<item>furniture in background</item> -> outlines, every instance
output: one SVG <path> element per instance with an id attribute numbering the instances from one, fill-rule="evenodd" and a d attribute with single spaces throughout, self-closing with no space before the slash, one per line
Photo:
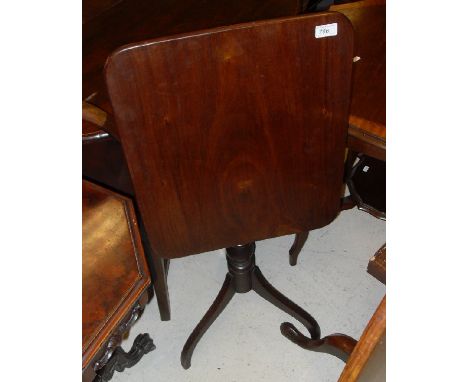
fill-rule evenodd
<path id="1" fill-rule="evenodd" d="M 181 355 L 183 368 L 190 367 L 192 353 L 199 340 L 235 294 L 252 290 L 302 323 L 309 332 L 306 337 L 291 325 L 283 334 L 296 342 L 306 343 L 311 348 L 341 356 L 343 348 L 336 343 L 354 344 L 355 340 L 343 335 L 321 338 L 319 325 L 310 315 L 271 286 L 255 264 L 255 241 L 315 229 L 329 224 L 340 212 L 351 79 L 353 34 L 350 22 L 340 13 L 328 13 L 250 23 L 161 38 L 125 46 L 112 54 L 106 63 L 106 79 L 116 124 L 130 172 L 147 238 L 153 254 L 159 257 L 172 259 L 227 247 L 228 274 L 217 298 L 187 340 Z M 317 39 L 314 34 L 322 25 L 337 23 L 339 34 Z"/>
<path id="2" fill-rule="evenodd" d="M 386 284 L 386 244 L 384 244 L 375 254 L 370 260 L 368 264 L 367 271 L 371 275 L 384 284 Z"/>
<path id="3" fill-rule="evenodd" d="M 120 371 L 135 364 L 142 356 L 155 348 L 154 344 L 148 334 L 142 334 L 136 337 L 131 350 L 127 353 L 119 346 L 123 336 L 127 334 L 131 326 L 141 314 L 148 299 L 148 290 L 150 279 L 139 235 L 136 219 L 131 200 L 87 181 L 83 181 L 82 196 L 82 319 L 82 380 L 86 382 L 91 381 L 109 381 L 115 370 Z"/>
<path id="4" fill-rule="evenodd" d="M 379 160 L 363 154 L 357 154 L 358 162 L 352 165 L 348 158 L 349 170 L 346 179 L 350 194 L 347 198 L 351 199 L 350 207 L 357 205 L 358 209 L 364 211 L 381 220 L 386 220 L 386 162 Z M 350 152 L 350 159 L 354 154 Z"/>
<path id="5" fill-rule="evenodd" d="M 374 158 L 385 161 L 386 139 L 386 9 L 385 0 L 367 0 L 336 6 L 329 9 L 344 14 L 351 22 L 354 29 L 355 43 L 354 56 L 360 58 L 353 64 L 353 79 L 348 136 L 348 148 L 353 151 L 365 154 Z"/>
<path id="6" fill-rule="evenodd" d="M 338 382 L 372 382 L 377 381 L 381 382 L 385 381 L 386 369 L 386 295 L 384 297 L 367 325 L 363 333 L 356 346 L 351 354 Z M 369 261 L 368 268 L 368 273 L 384 284 L 386 283 L 386 245 L 384 244 Z"/>
<path id="7" fill-rule="evenodd" d="M 355 32 L 355 56 L 359 57 L 353 68 L 353 89 L 351 103 L 348 136 L 348 157 L 346 182 L 350 191 L 350 198 L 358 208 L 369 213 L 382 220 L 386 219 L 385 195 L 386 177 L 386 72 L 386 0 L 366 0 L 330 8 L 341 12 L 352 22 Z"/>
<path id="8" fill-rule="evenodd" d="M 368 323 L 362 335 L 350 355 L 338 381 L 339 382 L 384 382 L 386 374 L 386 297 L 384 297 Z"/>
<path id="9" fill-rule="evenodd" d="M 82 173 L 84 177 L 114 190 L 129 197 L 134 199 L 134 192 L 125 158 L 120 144 L 118 134 L 113 122 L 113 118 L 101 109 L 84 101 L 82 107 Z M 153 257 L 147 246 L 145 253 L 149 265 L 160 313 L 161 320 L 170 320 L 170 307 L 168 291 L 167 277 L 169 262 Z M 145 244 L 145 238 L 143 234 L 142 238 Z M 144 234 L 144 226 L 141 231 Z"/>
<path id="10" fill-rule="evenodd" d="M 346 162 L 344 182 L 348 185 L 350 196 L 343 198 L 342 209 L 345 210 L 356 206 L 378 218 L 385 220 L 385 184 L 386 122 L 386 74 L 385 69 L 386 57 L 386 9 L 385 0 L 365 0 L 330 7 L 330 11 L 336 11 L 345 15 L 353 25 L 355 38 L 351 101 L 347 142 L 348 152 Z M 289 251 L 289 262 L 292 266 L 296 265 L 298 256 L 308 237 L 308 232 L 303 232 L 295 235 L 295 239 Z"/>
<path id="11" fill-rule="evenodd" d="M 95 182 L 102 184 L 127 196 L 134 196 L 134 191 L 131 182 L 126 163 L 120 144 L 116 138 L 116 135 L 112 135 L 113 128 L 109 128 L 111 124 L 112 118 L 108 118 L 107 113 L 96 107 L 83 102 L 82 135 L 82 175 Z"/>
<path id="12" fill-rule="evenodd" d="M 335 342 L 335 346 L 341 349 L 342 353 L 341 359 L 346 362 L 345 367 L 342 372 L 338 382 L 381 382 L 385 381 L 386 347 L 386 295 L 382 300 L 372 316 L 357 343 L 349 341 L 340 337 L 331 337 L 331 340 Z M 384 244 L 369 261 L 368 272 L 385 285 L 386 280 L 386 245 Z M 293 330 L 291 323 L 286 322 L 281 325 L 282 332 Z M 302 347 L 309 350 L 315 350 L 307 346 L 308 342 L 297 342 Z"/>

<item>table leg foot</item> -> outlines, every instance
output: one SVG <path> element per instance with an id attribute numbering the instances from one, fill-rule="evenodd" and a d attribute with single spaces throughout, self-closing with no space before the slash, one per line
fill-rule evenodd
<path id="1" fill-rule="evenodd" d="M 191 358 L 194 350 L 197 344 L 205 333 L 231 300 L 235 293 L 232 282 L 232 278 L 230 274 L 227 274 L 224 282 L 216 298 L 201 320 L 192 332 L 184 345 L 181 355 L 181 363 L 184 369 L 190 368 L 191 364 Z"/>
<path id="2" fill-rule="evenodd" d="M 295 235 L 295 237 L 294 242 L 289 251 L 289 262 L 291 266 L 295 266 L 297 264 L 297 260 L 298 256 L 304 245 L 308 237 L 309 233 L 310 232 L 300 232 Z"/>
<path id="3" fill-rule="evenodd" d="M 148 333 L 143 334 L 139 334 L 136 338 L 129 352 L 125 352 L 120 346 L 115 349 L 112 356 L 104 367 L 97 372 L 97 376 L 94 382 L 106 382 L 111 379 L 115 371 L 121 372 L 125 369 L 134 366 L 143 356 L 156 348 Z"/>

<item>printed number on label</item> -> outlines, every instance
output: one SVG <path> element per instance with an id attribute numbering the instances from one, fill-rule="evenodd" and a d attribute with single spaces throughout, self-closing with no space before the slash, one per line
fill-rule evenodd
<path id="1" fill-rule="evenodd" d="M 337 35 L 337 23 L 331 23 L 333 24 L 320 25 L 315 27 L 315 37 L 318 38 L 328 37 Z"/>

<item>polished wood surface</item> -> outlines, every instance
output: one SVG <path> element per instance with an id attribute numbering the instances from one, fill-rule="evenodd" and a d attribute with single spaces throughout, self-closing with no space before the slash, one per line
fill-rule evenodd
<path id="1" fill-rule="evenodd" d="M 152 248 L 159 257 L 173 258 L 325 226 L 334 219 L 340 209 L 351 72 L 353 34 L 349 21 L 338 12 L 272 21 L 252 23 L 163 38 L 123 47 L 109 58 L 106 70 L 108 87 L 120 136 L 126 156 L 143 220 Z M 315 26 L 333 22 L 339 23 L 340 37 L 316 39 L 314 35 Z"/>
<path id="2" fill-rule="evenodd" d="M 381 362 L 377 368 L 373 367 L 373 377 L 369 374 L 369 370 L 365 370 L 369 362 L 373 357 L 374 352 L 378 349 L 379 351 L 385 349 L 385 344 L 382 349 L 381 344 L 385 343 L 386 321 L 386 297 L 384 297 L 370 320 L 347 362 L 338 382 L 349 382 L 360 381 L 364 382 L 379 381 L 383 380 L 376 378 L 376 374 L 382 376 L 381 369 L 385 369 L 385 357 L 380 357 L 377 359 Z M 382 375 L 385 376 L 385 370 Z M 364 377 L 364 371 L 366 374 Z"/>
<path id="3" fill-rule="evenodd" d="M 166 0 L 124 0 L 112 6 L 113 0 L 100 0 L 100 4 L 87 11 L 90 15 L 83 26 L 83 54 L 82 62 L 83 84 L 83 99 L 97 92 L 101 93 L 105 92 L 104 80 L 102 72 L 107 57 L 116 49 L 123 45 L 147 39 L 238 23 L 298 14 L 300 10 L 300 3 L 296 0 L 254 0 L 232 1 L 207 0 L 203 1 L 188 0 L 184 1 Z M 97 99 L 99 106 L 108 107 L 107 96 Z M 84 10 L 87 4 L 83 4 Z"/>
<path id="4" fill-rule="evenodd" d="M 134 305 L 142 296 L 150 284 L 150 280 L 141 244 L 135 215 L 130 200 L 87 181 L 83 181 L 82 198 L 82 298 L 82 354 L 83 369 L 87 366 L 121 321 L 127 316 Z"/>
<path id="5" fill-rule="evenodd" d="M 156 1 L 150 0 L 129 1 L 125 0 L 101 0 L 96 2 L 85 1 L 83 5 L 83 98 L 94 97 L 90 102 L 99 106 L 108 112 L 112 112 L 106 92 L 102 72 L 105 61 L 110 53 L 122 45 L 152 38 L 230 24 L 299 14 L 307 2 L 286 0 L 278 0 L 267 2 L 256 0 L 249 0 L 238 2 L 221 2 L 213 0 L 202 2 L 192 0 L 183 2 L 171 0 Z M 362 152 L 381 160 L 385 160 L 386 125 L 385 118 L 385 0 L 365 0 L 342 5 L 332 6 L 331 10 L 340 12 L 347 16 L 353 24 L 356 41 L 355 46 L 355 55 L 361 58 L 354 65 L 353 84 L 348 145 L 356 151 Z"/>

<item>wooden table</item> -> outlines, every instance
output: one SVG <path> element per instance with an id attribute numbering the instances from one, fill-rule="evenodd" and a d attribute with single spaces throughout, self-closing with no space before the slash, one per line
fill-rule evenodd
<path id="1" fill-rule="evenodd" d="M 123 45 L 136 41 L 217 26 L 249 21 L 297 14 L 303 11 L 303 2 L 290 0 L 273 0 L 268 2 L 257 0 L 233 1 L 220 4 L 218 0 L 209 0 L 202 2 L 191 0 L 180 2 L 169 0 L 154 1 L 150 0 L 127 1 L 107 0 L 83 1 L 83 98 L 110 114 L 112 110 L 104 83 L 103 69 L 106 59 L 112 51 Z M 355 55 L 362 57 L 355 65 L 348 145 L 351 149 L 360 152 L 371 153 L 375 157 L 381 159 L 385 157 L 385 0 L 368 0 L 334 7 L 331 9 L 344 13 L 353 23 L 356 36 Z M 111 139 L 101 143 L 96 142 L 83 147 L 83 173 L 92 178 L 129 195 L 133 195 L 133 189 L 120 145 L 115 139 Z M 165 280 L 167 268 L 147 250 L 148 261 L 151 265 L 153 279 L 159 279 L 156 292 L 162 320 L 170 319 L 169 300 Z M 83 133 L 100 134 L 84 122 Z"/>
<path id="2" fill-rule="evenodd" d="M 295 0 L 252 0 L 221 2 L 217 0 L 206 0 L 202 2 L 193 0 L 180 1 L 168 0 L 83 0 L 83 11 L 82 98 L 97 106 L 109 114 L 113 114 L 104 81 L 103 68 L 107 58 L 111 52 L 123 45 L 141 40 L 218 26 L 250 21 L 298 14 L 301 10 L 302 2 Z M 84 121 L 83 126 L 83 175 L 133 197 L 133 189 L 119 141 L 111 137 L 103 142 L 97 141 L 84 143 L 86 137 L 98 136 L 105 131 L 97 131 Z M 168 264 L 152 254 L 151 250 L 147 246 L 146 253 L 153 280 L 158 280 L 155 287 L 161 319 L 170 320 L 170 310 L 167 284 L 166 280 Z"/>
<path id="3" fill-rule="evenodd" d="M 107 380 L 116 369 L 130 366 L 138 361 L 142 355 L 155 348 L 148 334 L 138 336 L 131 351 L 127 354 L 118 346 L 123 336 L 141 314 L 148 299 L 147 289 L 151 283 L 141 244 L 134 211 L 130 200 L 87 181 L 83 181 L 82 194 L 82 306 L 82 369 L 83 381 L 92 381 L 97 372 L 102 380 Z"/>
<path id="4" fill-rule="evenodd" d="M 202 3 L 192 0 L 181 2 L 166 0 L 155 2 L 151 0 L 127 1 L 116 2 L 102 0 L 102 7 L 106 12 L 100 12 L 88 1 L 84 1 L 83 50 L 83 97 L 108 112 L 112 111 L 108 100 L 102 71 L 107 58 L 112 51 L 123 45 L 142 40 L 218 26 L 250 21 L 299 14 L 302 10 L 299 1 L 277 0 L 267 2 L 255 0 L 248 0 L 220 5 L 218 1 L 210 0 Z M 385 114 L 385 51 L 386 47 L 385 28 L 386 9 L 384 0 L 365 0 L 333 7 L 329 10 L 340 12 L 347 16 L 353 25 L 355 33 L 355 55 L 361 57 L 354 66 L 352 96 L 348 145 L 358 152 L 370 152 L 371 156 L 385 161 L 385 143 L 386 137 Z"/>

